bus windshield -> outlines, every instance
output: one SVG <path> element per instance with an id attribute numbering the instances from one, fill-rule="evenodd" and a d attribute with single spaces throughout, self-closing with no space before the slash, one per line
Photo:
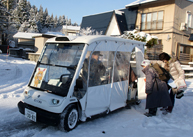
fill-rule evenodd
<path id="1" fill-rule="evenodd" d="M 30 81 L 29 86 L 40 89 L 45 91 L 45 90 L 51 93 L 63 96 L 66 96 L 73 77 L 76 70 L 77 65 L 80 59 L 84 45 L 85 44 L 59 44 L 53 43 L 51 44 L 46 44 L 43 52 L 42 53 L 38 62 L 35 70 Z"/>

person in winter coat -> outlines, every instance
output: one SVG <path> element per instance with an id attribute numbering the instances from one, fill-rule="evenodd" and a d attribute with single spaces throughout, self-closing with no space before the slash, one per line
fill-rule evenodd
<path id="1" fill-rule="evenodd" d="M 141 65 L 144 69 L 142 70 L 143 72 L 146 76 L 146 86 L 145 91 L 147 95 L 146 100 L 146 109 L 149 109 L 149 112 L 144 114 L 148 117 L 151 116 L 156 116 L 157 108 L 159 107 L 163 107 L 172 106 L 172 104 L 169 95 L 167 86 L 165 82 L 160 80 L 158 77 L 159 77 L 158 73 L 156 72 L 154 68 L 150 66 L 150 62 L 149 60 L 145 60 L 143 61 L 142 61 Z"/>
<path id="2" fill-rule="evenodd" d="M 95 53 L 94 51 L 91 57 L 90 64 L 89 84 L 88 86 L 90 87 L 93 86 L 97 86 L 101 84 L 101 80 L 100 78 L 104 75 L 106 71 L 105 67 L 101 61 L 99 60 L 99 56 L 102 56 L 99 51 L 95 51 Z M 83 65 L 83 74 L 86 79 L 88 75 L 88 71 L 89 61 L 90 60 L 86 59 Z"/>
<path id="3" fill-rule="evenodd" d="M 163 61 L 161 62 L 162 66 L 164 66 L 164 67 L 171 75 L 174 80 L 174 81 L 180 79 L 186 80 L 185 79 L 184 71 L 181 67 L 180 63 L 177 59 L 176 57 L 169 57 L 171 56 L 164 52 L 159 55 L 159 60 Z M 177 94 L 176 98 L 181 98 L 183 95 L 183 91 L 177 91 L 177 89 L 172 89 L 170 93 L 170 97 L 172 102 L 172 106 L 168 107 L 166 110 L 166 111 L 171 113 L 173 109 L 175 101 L 175 94 Z"/>

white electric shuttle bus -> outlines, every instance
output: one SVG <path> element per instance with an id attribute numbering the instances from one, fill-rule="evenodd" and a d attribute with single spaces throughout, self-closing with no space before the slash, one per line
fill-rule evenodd
<path id="1" fill-rule="evenodd" d="M 144 47 L 145 43 L 126 39 L 104 36 L 81 36 L 73 39 L 66 37 L 57 37 L 47 40 L 38 61 L 27 87 L 23 93 L 23 98 L 18 104 L 19 111 L 33 121 L 46 123 L 50 125 L 57 125 L 64 130 L 69 131 L 75 128 L 78 121 L 85 121 L 89 117 L 106 112 L 107 113 L 126 106 L 128 101 L 141 99 L 141 97 L 145 97 L 143 78 L 142 68 L 140 65 L 143 59 Z M 128 91 L 129 83 L 129 72 L 132 68 L 138 79 L 138 86 L 134 88 L 130 87 Z"/>

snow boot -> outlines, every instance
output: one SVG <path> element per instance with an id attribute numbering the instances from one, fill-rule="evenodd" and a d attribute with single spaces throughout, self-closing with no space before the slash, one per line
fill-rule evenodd
<path id="1" fill-rule="evenodd" d="M 146 112 L 144 115 L 148 117 L 156 116 L 157 108 L 149 108 L 149 113 Z"/>
<path id="2" fill-rule="evenodd" d="M 179 90 L 181 91 L 177 92 L 176 97 L 177 99 L 181 99 L 184 95 L 184 91 L 183 90 Z"/>

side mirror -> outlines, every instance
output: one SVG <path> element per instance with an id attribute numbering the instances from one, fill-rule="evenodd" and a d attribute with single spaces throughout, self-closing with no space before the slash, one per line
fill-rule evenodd
<path id="1" fill-rule="evenodd" d="M 69 77 L 67 76 L 63 76 L 61 82 L 64 84 L 68 81 Z"/>
<path id="2" fill-rule="evenodd" d="M 64 74 L 60 76 L 60 82 L 62 82 L 64 84 L 69 80 L 70 76 L 70 74 Z"/>

